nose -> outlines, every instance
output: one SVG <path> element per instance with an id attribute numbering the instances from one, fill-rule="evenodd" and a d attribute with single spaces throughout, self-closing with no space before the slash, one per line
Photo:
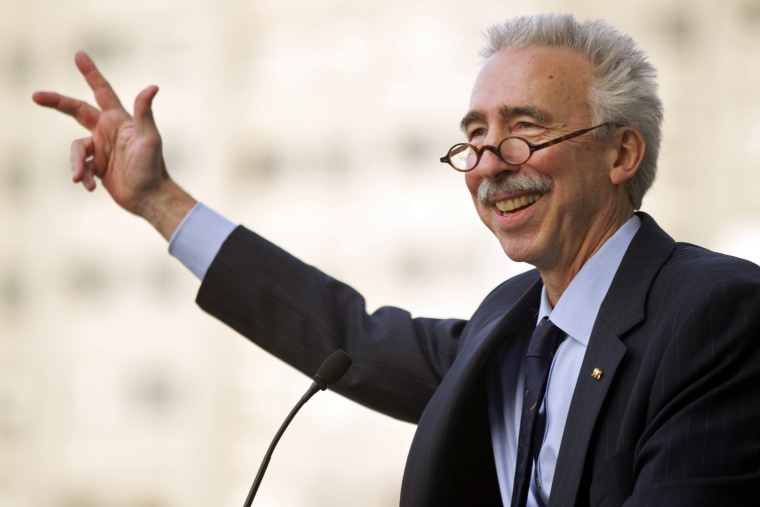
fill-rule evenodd
<path id="1" fill-rule="evenodd" d="M 508 171 L 514 171 L 518 169 L 518 167 L 507 164 L 502 158 L 497 147 L 492 145 L 483 145 L 482 154 L 477 165 L 473 170 L 473 172 L 477 172 L 480 177 L 485 178 L 491 178 L 501 172 Z"/>

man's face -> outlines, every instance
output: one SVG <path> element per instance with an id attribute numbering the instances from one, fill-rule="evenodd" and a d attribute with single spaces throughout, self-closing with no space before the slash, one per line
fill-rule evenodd
<path id="1" fill-rule="evenodd" d="M 510 259 L 531 263 L 544 273 L 558 271 L 573 275 L 619 224 L 613 222 L 618 218 L 620 202 L 608 175 L 615 156 L 609 142 L 597 140 L 590 133 L 535 152 L 527 162 L 518 166 L 507 165 L 491 152 L 484 152 L 478 165 L 464 176 L 481 220 L 492 230 Z M 478 76 L 471 96 L 470 111 L 463 120 L 463 127 L 471 144 L 478 146 L 488 145 L 497 146 L 505 137 L 518 136 L 537 144 L 592 125 L 592 113 L 587 100 L 593 69 L 583 56 L 567 49 L 535 47 L 495 54 L 486 62 Z M 501 189 L 488 196 L 485 203 L 477 198 L 481 184 L 504 177 L 520 179 L 530 177 L 544 184 L 528 183 L 521 189 Z"/>

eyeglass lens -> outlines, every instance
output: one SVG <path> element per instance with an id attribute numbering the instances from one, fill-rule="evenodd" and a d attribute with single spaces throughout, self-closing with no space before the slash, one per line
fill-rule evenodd
<path id="1" fill-rule="evenodd" d="M 519 165 L 528 160 L 531 154 L 531 148 L 525 140 L 518 138 L 507 138 L 498 147 L 501 158 L 507 163 L 513 165 Z M 450 162 L 456 169 L 465 171 L 470 170 L 476 166 L 482 153 L 480 155 L 477 149 L 467 144 L 458 144 L 451 149 L 448 155 Z"/>

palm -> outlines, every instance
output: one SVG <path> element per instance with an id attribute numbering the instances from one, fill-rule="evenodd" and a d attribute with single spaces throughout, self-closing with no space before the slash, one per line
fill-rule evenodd
<path id="1" fill-rule="evenodd" d="M 102 180 L 103 185 L 117 203 L 129 211 L 136 212 L 144 195 L 159 186 L 166 175 L 161 154 L 160 139 L 147 139 L 137 134 L 133 120 L 119 117 L 111 118 L 105 112 L 100 119 L 104 126 L 93 133 L 93 143 L 95 147 L 93 162 L 97 176 Z M 102 153 L 99 153 L 99 146 L 103 146 Z"/>

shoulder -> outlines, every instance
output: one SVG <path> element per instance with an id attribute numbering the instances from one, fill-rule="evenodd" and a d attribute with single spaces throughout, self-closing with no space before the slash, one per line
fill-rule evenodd
<path id="1" fill-rule="evenodd" d="M 686 243 L 677 243 L 672 254 L 662 267 L 661 275 L 669 279 L 676 279 L 688 287 L 695 284 L 706 285 L 746 284 L 755 285 L 760 284 L 760 266 L 747 260 L 712 251 L 702 247 Z"/>
<path id="2" fill-rule="evenodd" d="M 532 288 L 538 283 L 540 288 L 541 277 L 537 269 L 531 269 L 523 273 L 514 276 L 503 282 L 491 291 L 485 299 L 484 302 L 490 299 L 502 299 L 506 298 L 510 299 L 521 296 Z"/>
<path id="3" fill-rule="evenodd" d="M 741 341 L 754 347 L 757 341 L 757 333 L 760 328 L 760 267 L 746 260 L 711 251 L 701 247 L 683 243 L 678 243 L 669 258 L 662 266 L 652 285 L 647 301 L 647 314 L 661 325 L 668 326 L 673 336 L 681 345 L 696 346 L 695 340 L 688 337 L 703 337 L 699 341 L 714 347 L 719 337 L 730 338 L 731 343 L 742 337 Z"/>
<path id="4" fill-rule="evenodd" d="M 755 284 L 760 283 L 760 267 L 750 261 L 712 251 L 696 245 L 675 241 L 661 229 L 649 215 L 639 213 L 642 225 L 630 247 L 628 259 L 635 270 L 650 272 L 659 283 L 666 283 L 686 289 L 695 285 L 703 287 L 737 282 Z"/>
<path id="5" fill-rule="evenodd" d="M 542 284 L 539 272 L 535 268 L 515 276 L 503 282 L 490 292 L 485 298 L 470 320 L 471 323 L 479 323 L 503 316 L 515 308 L 523 309 L 528 308 L 537 311 L 539 303 Z"/>

